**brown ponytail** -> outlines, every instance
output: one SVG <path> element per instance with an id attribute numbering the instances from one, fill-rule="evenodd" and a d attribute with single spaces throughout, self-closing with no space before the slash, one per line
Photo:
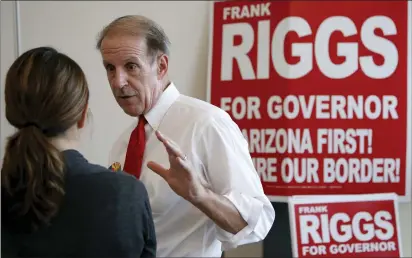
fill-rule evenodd
<path id="1" fill-rule="evenodd" d="M 2 171 L 2 183 L 5 189 L 10 196 L 18 196 L 19 199 L 10 210 L 10 217 L 18 219 L 27 214 L 31 217 L 31 225 L 26 225 L 25 228 L 30 227 L 31 230 L 35 230 L 39 224 L 49 223 L 50 219 L 56 215 L 64 194 L 64 164 L 60 152 L 51 144 L 43 133 L 36 126 L 30 126 L 20 130 L 11 136 L 7 144 Z"/>
<path id="2" fill-rule="evenodd" d="M 36 230 L 39 226 L 49 224 L 51 220 L 58 212 L 65 194 L 65 166 L 63 157 L 60 151 L 53 145 L 51 140 L 64 134 L 66 130 L 73 126 L 79 121 L 88 101 L 89 93 L 85 77 L 81 69 L 73 60 L 51 48 L 42 48 L 30 49 L 16 60 L 9 70 L 6 79 L 5 93 L 6 105 L 6 117 L 11 124 L 19 129 L 15 134 L 9 137 L 1 170 L 2 200 L 2 210 L 3 222 L 14 229 L 29 231 Z"/>

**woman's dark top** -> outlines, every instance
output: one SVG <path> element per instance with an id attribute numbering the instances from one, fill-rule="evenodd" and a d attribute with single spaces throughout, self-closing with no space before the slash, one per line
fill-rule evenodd
<path id="1" fill-rule="evenodd" d="M 50 226 L 42 228 L 34 233 L 28 234 L 18 234 L 7 229 L 8 214 L 7 209 L 13 205 L 12 200 L 2 189 L 2 248 L 2 257 L 135 257 L 156 257 L 156 242 L 154 226 L 147 191 L 143 184 L 132 176 L 122 172 L 114 172 L 100 166 L 91 164 L 78 152 L 74 150 L 63 151 L 67 168 L 66 175 L 66 193 L 64 201 L 58 214 L 52 221 Z"/>

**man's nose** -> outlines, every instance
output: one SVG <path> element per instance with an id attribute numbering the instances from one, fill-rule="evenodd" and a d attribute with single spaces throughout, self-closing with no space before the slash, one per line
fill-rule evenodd
<path id="1" fill-rule="evenodd" d="M 119 89 L 127 85 L 127 74 L 122 71 L 117 70 L 115 74 L 114 75 L 113 81 L 113 85 L 115 88 L 119 88 Z"/>

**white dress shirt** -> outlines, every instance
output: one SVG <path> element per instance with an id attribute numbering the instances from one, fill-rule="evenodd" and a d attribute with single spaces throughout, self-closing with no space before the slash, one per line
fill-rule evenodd
<path id="1" fill-rule="evenodd" d="M 269 199 L 265 196 L 261 183 L 250 156 L 247 142 L 238 127 L 226 112 L 206 102 L 180 94 L 172 82 L 163 93 L 158 102 L 145 116 L 148 123 L 145 128 L 146 132 L 146 146 L 140 180 L 145 184 L 150 198 L 158 245 L 157 253 L 158 257 L 220 257 L 223 251 L 244 244 L 256 242 L 263 240 L 269 231 L 275 219 L 275 212 Z M 153 133 L 158 130 L 177 144 L 190 161 L 201 179 L 212 191 L 226 197 L 232 202 L 248 225 L 235 235 L 228 232 L 215 225 L 213 221 L 189 202 L 174 193 L 165 180 L 146 167 L 147 161 L 154 161 L 169 169 L 169 162 L 167 153 L 163 145 Z M 135 121 L 119 138 L 115 143 L 110 154 L 110 163 L 119 162 L 123 168 L 130 135 L 139 121 Z"/>

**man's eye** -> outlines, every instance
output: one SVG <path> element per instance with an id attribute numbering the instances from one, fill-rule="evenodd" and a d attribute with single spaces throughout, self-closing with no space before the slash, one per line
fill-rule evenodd
<path id="1" fill-rule="evenodd" d="M 107 65 L 106 68 L 107 71 L 114 71 L 115 68 L 113 68 L 115 67 L 111 65 Z"/>
<path id="2" fill-rule="evenodd" d="M 132 63 L 133 64 L 128 64 L 127 67 L 127 69 L 132 70 L 134 70 L 138 68 L 138 66 L 137 65 Z"/>

